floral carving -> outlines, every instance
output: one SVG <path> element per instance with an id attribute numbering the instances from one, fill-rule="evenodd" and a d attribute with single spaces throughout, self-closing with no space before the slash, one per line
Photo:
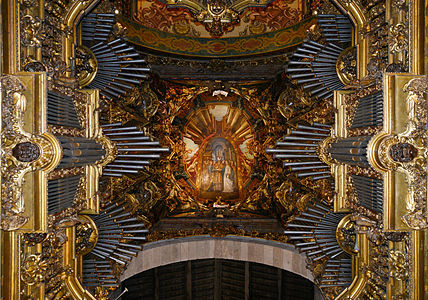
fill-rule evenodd
<path id="1" fill-rule="evenodd" d="M 398 23 L 400 24 L 392 25 L 389 30 L 389 35 L 388 42 L 389 48 L 392 53 L 396 53 L 404 51 L 408 51 L 408 45 L 409 41 L 408 32 L 408 28 L 402 23 Z"/>
<path id="2" fill-rule="evenodd" d="M 21 44 L 25 47 L 30 46 L 41 47 L 44 33 L 43 32 L 43 26 L 42 22 L 39 17 L 34 17 L 30 15 L 27 15 L 21 18 Z"/>
<path id="3" fill-rule="evenodd" d="M 47 261 L 42 260 L 41 254 L 36 254 L 38 255 L 33 254 L 28 256 L 23 260 L 21 268 L 21 280 L 28 285 L 33 285 L 42 282 L 44 278 L 44 275 L 48 267 Z"/>
<path id="4" fill-rule="evenodd" d="M 301 20 L 302 16 L 302 12 L 295 8 L 290 7 L 290 1 L 284 0 L 279 0 L 273 2 L 265 8 L 251 8 L 242 16 L 242 21 L 248 24 L 244 30 L 239 34 L 242 36 L 250 34 L 260 34 L 268 31 L 272 31 L 281 29 L 294 24 Z"/>
<path id="5" fill-rule="evenodd" d="M 178 1 L 167 1 L 167 4 L 153 0 L 148 0 L 149 5 L 142 1 L 138 1 L 136 14 L 133 17 L 142 25 L 162 31 L 174 33 L 189 36 L 205 36 L 220 37 L 225 35 L 232 36 L 244 36 L 264 33 L 277 30 L 293 25 L 302 20 L 303 14 L 299 1 L 289 0 L 277 0 L 267 5 L 267 1 L 254 1 L 257 7 L 243 7 L 232 1 L 228 1 L 220 0 L 203 2 L 195 1 L 181 1 L 178 8 Z"/>

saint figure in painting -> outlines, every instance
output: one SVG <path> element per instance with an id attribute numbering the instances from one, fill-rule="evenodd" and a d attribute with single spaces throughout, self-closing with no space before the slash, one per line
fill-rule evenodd
<path id="1" fill-rule="evenodd" d="M 225 158 L 224 149 L 222 145 L 217 145 L 214 150 L 212 154 L 212 160 L 210 163 L 208 168 L 211 180 L 211 183 L 207 191 L 222 192 L 223 190 L 223 176 L 225 164 Z"/>
<path id="2" fill-rule="evenodd" d="M 224 168 L 223 187 L 223 192 L 234 192 L 234 191 L 233 170 L 228 162 L 226 162 L 225 169 Z"/>
<path id="3" fill-rule="evenodd" d="M 236 162 L 235 154 L 231 145 L 228 141 L 223 138 L 216 138 L 207 144 L 203 158 L 202 169 L 201 191 L 204 196 L 210 198 L 223 193 L 233 193 L 237 191 L 236 186 L 235 174 Z"/>

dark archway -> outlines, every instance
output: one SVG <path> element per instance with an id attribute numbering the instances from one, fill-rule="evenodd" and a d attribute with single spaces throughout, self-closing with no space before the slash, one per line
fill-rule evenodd
<path id="1" fill-rule="evenodd" d="M 140 299 L 147 300 L 170 300 L 174 299 L 193 300 L 197 299 L 204 300 L 252 299 L 256 300 L 267 299 L 275 300 L 282 299 L 305 300 L 314 299 L 314 286 L 311 281 L 291 272 L 263 264 L 242 261 L 221 259 L 200 259 L 175 263 L 155 268 L 136 274 L 122 283 L 122 289 L 127 288 L 128 292 L 123 295 L 121 299 L 126 300 Z"/>

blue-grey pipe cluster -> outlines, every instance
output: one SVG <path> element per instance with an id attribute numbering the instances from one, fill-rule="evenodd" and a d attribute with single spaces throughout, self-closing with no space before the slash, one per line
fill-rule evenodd
<path id="1" fill-rule="evenodd" d="M 81 22 L 82 32 L 82 43 L 88 47 L 96 57 L 98 68 L 95 78 L 87 87 L 100 90 L 100 94 L 109 99 L 117 98 L 125 94 L 136 86 L 140 85 L 142 81 L 148 78 L 148 73 L 150 69 L 147 65 L 145 59 L 140 58 L 139 53 L 121 37 L 109 41 L 112 29 L 116 21 L 114 14 L 90 14 Z M 94 44 L 94 41 L 99 41 Z"/>
<path id="2" fill-rule="evenodd" d="M 113 203 L 108 203 L 98 215 L 92 217 L 98 229 L 98 239 L 92 251 L 83 258 L 83 285 L 87 287 L 92 287 L 100 285 L 108 287 L 116 287 L 119 281 L 113 271 L 112 264 L 115 263 L 122 265 L 126 265 L 142 248 L 137 242 L 146 240 L 145 236 L 148 232 L 143 223 L 130 212 L 121 204 Z"/>
<path id="3" fill-rule="evenodd" d="M 265 152 L 274 154 L 274 158 L 286 159 L 287 161 L 283 163 L 285 167 L 290 167 L 290 172 L 296 172 L 297 177 L 312 177 L 313 180 L 317 180 L 331 178 L 330 173 L 329 166 L 321 162 L 316 152 L 318 146 L 321 141 L 330 135 L 331 126 L 315 122 L 311 126 L 299 124 L 295 129 L 290 131 L 290 134 L 284 137 L 284 141 L 278 141 L 276 144 L 277 148 L 267 148 Z"/>
<path id="4" fill-rule="evenodd" d="M 295 246 L 301 251 L 305 253 L 312 261 L 317 261 L 321 259 L 327 259 L 326 268 L 320 278 L 320 288 L 349 286 L 352 281 L 352 265 L 351 256 L 342 250 L 337 241 L 336 234 L 338 224 L 346 214 L 342 213 L 333 213 L 326 202 L 317 202 L 311 205 L 291 222 L 287 224 L 287 230 L 283 233 L 288 235 L 289 240 L 295 242 Z"/>
<path id="5" fill-rule="evenodd" d="M 115 177 L 120 177 L 124 174 L 136 174 L 150 164 L 150 161 L 156 159 L 160 159 L 162 153 L 171 151 L 168 147 L 161 147 L 159 141 L 150 141 L 150 137 L 145 135 L 144 131 L 140 131 L 137 126 L 124 126 L 120 123 L 114 123 L 101 126 L 102 127 L 104 134 L 116 143 L 118 154 L 115 160 L 104 168 L 103 175 Z"/>

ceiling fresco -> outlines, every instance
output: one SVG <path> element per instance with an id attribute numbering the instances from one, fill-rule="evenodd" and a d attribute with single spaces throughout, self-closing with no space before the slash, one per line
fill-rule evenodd
<path id="1" fill-rule="evenodd" d="M 167 92 L 162 95 L 158 112 L 151 120 L 156 120 L 152 128 L 153 135 L 161 138 L 163 145 L 170 147 L 171 151 L 169 155 L 160 161 L 158 165 L 153 165 L 151 172 L 157 175 L 152 178 L 153 186 L 158 186 L 162 193 L 157 195 L 160 200 L 159 205 L 167 208 L 169 216 L 214 216 L 220 209 L 228 215 L 254 214 L 271 215 L 268 211 L 264 212 L 255 200 L 264 177 L 263 165 L 268 168 L 264 148 L 273 142 L 272 135 L 280 134 L 280 127 L 274 128 L 266 127 L 267 122 L 278 122 L 279 112 L 274 118 L 266 105 L 264 109 L 256 107 L 263 97 L 257 89 L 240 88 L 233 91 L 215 90 L 203 85 L 190 87 L 167 83 Z M 112 120 L 128 117 L 115 108 L 109 107 L 115 111 Z M 131 188 L 126 192 L 138 201 L 139 190 Z M 124 109 L 133 114 L 142 114 L 140 109 L 129 110 L 129 104 Z M 153 211 L 148 210 L 142 213 L 154 216 Z M 155 201 L 151 208 L 156 209 Z"/>
<path id="2" fill-rule="evenodd" d="M 256 139 L 254 129 L 250 122 L 255 123 L 255 118 L 236 106 L 236 102 L 241 101 L 232 96 L 221 96 L 217 99 L 205 93 L 198 99 L 203 107 L 194 110 L 185 117 L 186 123 L 183 129 L 182 139 L 185 144 L 186 152 L 182 160 L 187 176 L 186 183 L 194 189 L 196 198 L 203 203 L 216 202 L 224 202 L 235 204 L 245 198 L 245 192 L 253 181 L 249 179 L 255 163 L 254 153 L 249 148 L 249 144 L 254 143 Z"/>
<path id="3" fill-rule="evenodd" d="M 135 0 L 131 7 L 133 8 L 132 15 L 133 20 L 146 27 L 161 31 L 187 36 L 208 38 L 209 37 L 232 37 L 245 36 L 264 33 L 279 30 L 296 24 L 302 20 L 304 16 L 304 12 L 303 1 L 299 0 L 251 1 L 185 1 L 168 1 L 166 2 L 154 0 Z"/>
<path id="4" fill-rule="evenodd" d="M 220 38 L 209 38 L 186 36 L 169 32 L 161 31 L 147 27 L 126 17 L 120 17 L 121 24 L 126 28 L 126 34 L 129 42 L 133 43 L 148 49 L 169 54 L 175 54 L 183 56 L 218 58 L 237 57 L 255 55 L 259 55 L 274 52 L 283 51 L 302 42 L 306 36 L 307 30 L 316 23 L 315 18 L 309 17 L 294 25 L 290 26 L 274 31 L 270 31 L 255 35 Z"/>
<path id="5" fill-rule="evenodd" d="M 331 102 L 316 103 L 302 97 L 301 91 L 290 83 L 262 83 L 250 85 L 227 83 L 192 82 L 190 86 L 161 80 L 152 83 L 151 90 L 144 93 L 152 95 L 150 101 L 143 101 L 132 93 L 122 99 L 119 106 L 113 103 L 106 103 L 101 115 L 107 123 L 124 122 L 124 126 L 146 124 L 147 131 L 155 139 L 159 139 L 162 146 L 170 148 L 170 152 L 137 175 L 128 175 L 123 179 L 112 179 L 107 185 L 111 199 L 123 198 L 151 226 L 166 217 L 205 217 L 278 218 L 284 222 L 315 196 L 331 201 L 331 194 L 327 192 L 329 180 L 320 180 L 315 183 L 309 178 L 297 178 L 264 149 L 273 147 L 277 141 L 299 122 L 305 124 L 315 121 L 326 123 L 332 122 Z M 297 97 L 302 100 L 291 104 L 300 107 L 301 111 L 286 111 L 277 108 L 286 106 L 286 102 Z M 302 198 L 306 193 L 312 196 Z"/>

